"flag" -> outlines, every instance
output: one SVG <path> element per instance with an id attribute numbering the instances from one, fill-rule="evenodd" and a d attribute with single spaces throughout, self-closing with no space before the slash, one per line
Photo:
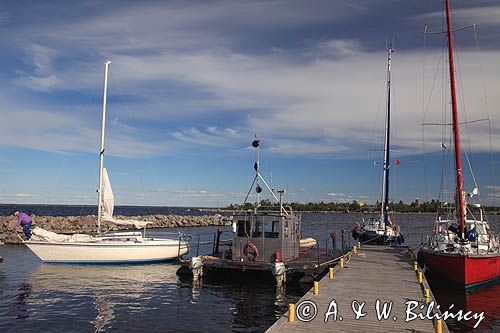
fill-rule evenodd
<path id="1" fill-rule="evenodd" d="M 394 165 L 399 165 L 401 163 L 400 160 L 395 160 L 394 163 Z"/>

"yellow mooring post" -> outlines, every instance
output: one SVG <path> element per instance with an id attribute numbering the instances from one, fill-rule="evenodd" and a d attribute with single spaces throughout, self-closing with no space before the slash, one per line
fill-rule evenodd
<path id="1" fill-rule="evenodd" d="M 314 295 L 318 295 L 319 289 L 319 285 L 318 281 L 314 281 L 314 285 L 313 292 Z"/>
<path id="2" fill-rule="evenodd" d="M 423 283 L 423 275 L 421 271 L 419 271 L 418 274 L 418 283 L 421 284 Z"/>
<path id="3" fill-rule="evenodd" d="M 357 248 L 355 245 L 353 248 L 353 254 L 356 254 L 357 252 Z"/>
<path id="4" fill-rule="evenodd" d="M 413 267 L 414 271 L 417 271 L 418 269 L 418 265 L 417 261 L 413 261 Z"/>
<path id="5" fill-rule="evenodd" d="M 357 244 L 358 248 L 362 247 L 361 246 L 361 243 L 359 241 Z"/>
<path id="6" fill-rule="evenodd" d="M 294 322 L 295 318 L 295 304 L 289 304 L 289 311 L 288 318 L 288 322 Z"/>
<path id="7" fill-rule="evenodd" d="M 429 303 L 430 301 L 430 290 L 426 288 L 424 290 L 424 299 L 425 303 Z"/>
<path id="8" fill-rule="evenodd" d="M 435 322 L 435 333 L 442 333 L 442 320 L 440 319 L 436 319 Z"/>
<path id="9" fill-rule="evenodd" d="M 343 268 L 344 268 L 344 258 L 342 258 L 344 257 L 340 258 L 340 267 Z"/>
<path id="10" fill-rule="evenodd" d="M 334 271 L 333 267 L 330 267 L 329 270 L 329 278 L 332 279 L 334 278 Z"/>

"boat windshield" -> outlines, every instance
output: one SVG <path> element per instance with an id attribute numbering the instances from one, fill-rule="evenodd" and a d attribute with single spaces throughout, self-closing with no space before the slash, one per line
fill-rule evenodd
<path id="1" fill-rule="evenodd" d="M 466 224 L 467 230 L 472 230 L 474 227 L 476 230 L 478 235 L 487 235 L 486 225 L 483 223 L 478 223 L 474 221 L 469 222 L 468 220 Z"/>

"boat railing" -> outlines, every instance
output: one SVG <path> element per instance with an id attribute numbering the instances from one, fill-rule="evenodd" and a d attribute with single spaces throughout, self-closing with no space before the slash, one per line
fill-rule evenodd
<path id="1" fill-rule="evenodd" d="M 190 256 L 208 255 L 213 257 L 217 257 L 221 259 L 232 259 L 233 234 L 233 230 L 223 230 L 219 228 L 215 232 L 201 233 L 195 235 L 191 235 L 189 242 L 190 248 Z M 313 256 L 317 258 L 317 264 L 319 265 L 324 262 L 327 262 L 335 258 L 339 258 L 350 250 L 353 244 L 349 234 L 344 228 L 339 232 L 332 232 L 330 236 L 316 242 L 313 246 L 301 249 L 298 259 L 307 252 L 308 256 Z M 290 248 L 299 245 L 289 244 Z"/>

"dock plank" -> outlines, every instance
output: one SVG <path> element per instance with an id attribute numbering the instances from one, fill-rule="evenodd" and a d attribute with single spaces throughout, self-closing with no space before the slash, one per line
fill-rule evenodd
<path id="1" fill-rule="evenodd" d="M 312 289 L 296 303 L 296 320 L 288 323 L 288 312 L 266 331 L 270 333 L 288 332 L 362 332 L 434 332 L 434 325 L 432 320 L 426 319 L 405 320 L 407 316 L 407 301 L 417 301 L 419 306 L 412 311 L 416 314 L 426 311 L 427 306 L 423 301 L 423 291 L 421 286 L 406 254 L 406 248 L 397 248 L 386 246 L 363 245 L 357 254 L 352 254 L 350 261 L 346 263 L 344 268 L 336 267 L 333 281 L 329 279 L 328 274 L 319 281 L 319 295 L 314 295 Z M 392 309 L 388 319 L 377 319 L 376 303 L 378 299 L 383 304 L 392 302 Z M 313 319 L 307 322 L 299 320 L 298 316 L 306 317 L 308 301 L 314 302 L 317 310 Z M 354 312 L 351 307 L 354 300 L 365 303 L 362 311 L 367 314 L 356 321 Z M 336 302 L 337 310 L 337 320 L 333 322 L 333 316 L 329 316 L 325 323 L 325 315 L 332 301 Z M 448 332 L 446 325 L 443 321 L 443 332 Z M 316 312 L 310 306 L 310 313 Z"/>

